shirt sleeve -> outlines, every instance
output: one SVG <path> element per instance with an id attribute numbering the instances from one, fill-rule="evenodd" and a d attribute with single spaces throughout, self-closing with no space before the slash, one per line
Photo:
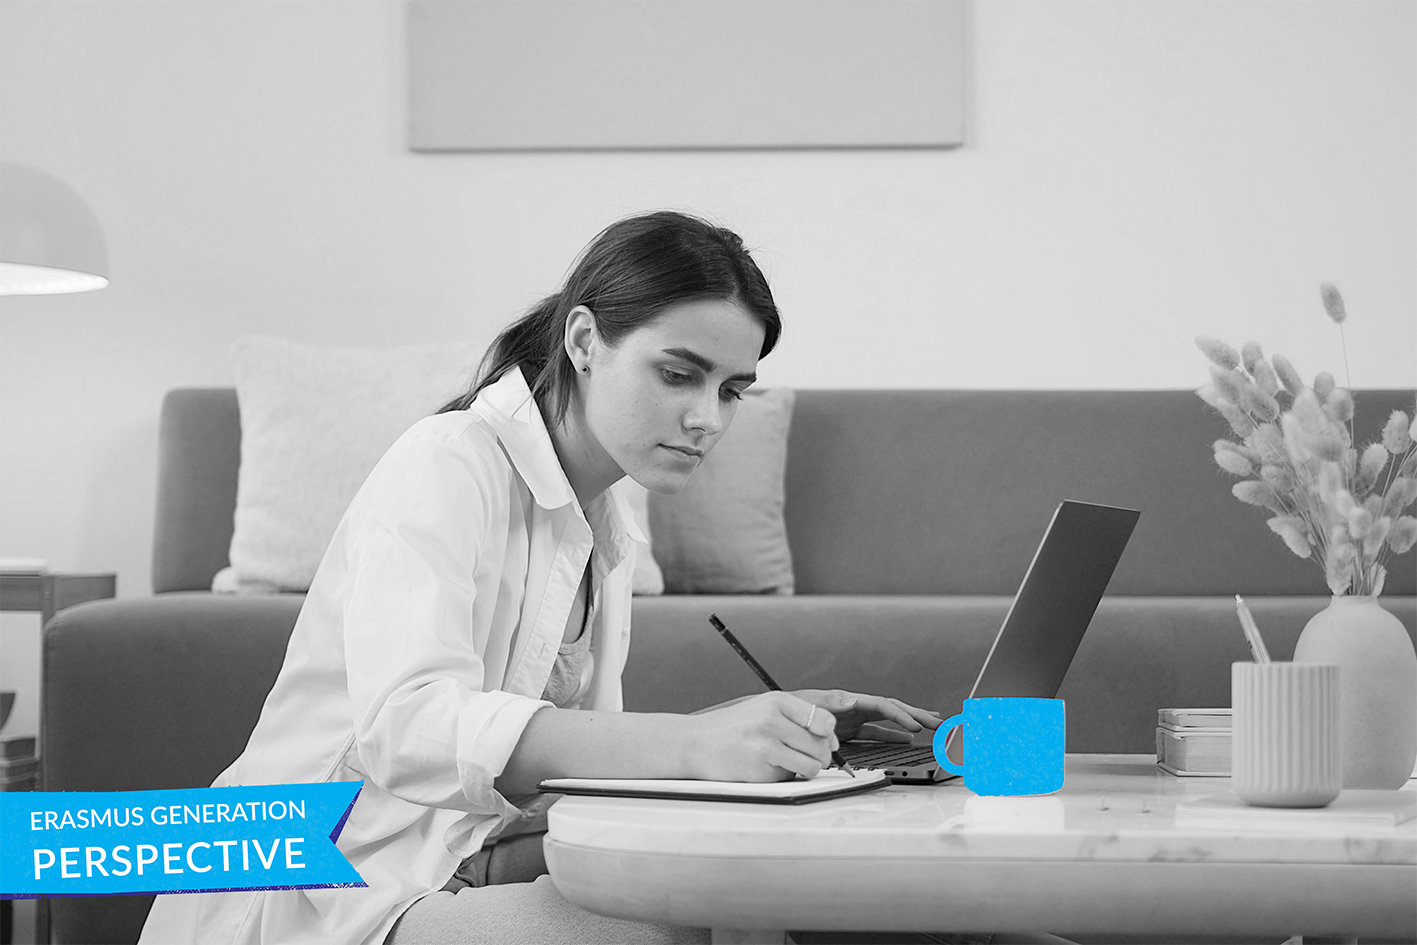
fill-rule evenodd
<path id="1" fill-rule="evenodd" d="M 549 703 L 501 691 L 484 691 L 485 670 L 480 646 L 485 644 L 488 629 L 474 627 L 475 574 L 504 553 L 504 543 L 489 541 L 490 527 L 506 520 L 506 472 L 495 468 L 500 454 L 487 456 L 445 432 L 420 433 L 416 427 L 393 447 L 373 473 L 349 512 L 343 614 L 345 659 L 356 752 L 369 778 L 385 792 L 419 805 L 507 816 L 515 810 L 493 787 L 531 716 Z"/>

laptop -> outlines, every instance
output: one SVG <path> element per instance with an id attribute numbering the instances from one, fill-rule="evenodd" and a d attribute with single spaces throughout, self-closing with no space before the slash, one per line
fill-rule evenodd
<path id="1" fill-rule="evenodd" d="M 1055 698 L 1079 645 L 1139 519 L 1140 511 L 1068 500 L 1057 507 L 970 692 L 969 698 L 998 697 Z M 916 733 L 911 743 L 884 743 L 858 739 L 841 745 L 840 752 L 854 768 L 883 769 L 893 783 L 935 783 L 959 777 L 941 768 L 933 754 L 933 730 Z M 960 730 L 956 729 L 947 742 L 946 753 L 957 765 L 961 760 Z"/>

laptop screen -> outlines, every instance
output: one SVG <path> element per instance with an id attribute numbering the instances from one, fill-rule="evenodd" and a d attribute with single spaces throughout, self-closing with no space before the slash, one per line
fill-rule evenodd
<path id="1" fill-rule="evenodd" d="M 1137 510 L 1067 500 L 1058 506 L 1001 626 L 970 693 L 970 698 L 1003 697 L 1056 698 L 1063 680 L 1139 518 Z M 947 753 L 958 764 L 960 759 L 959 729 L 947 743 Z"/>

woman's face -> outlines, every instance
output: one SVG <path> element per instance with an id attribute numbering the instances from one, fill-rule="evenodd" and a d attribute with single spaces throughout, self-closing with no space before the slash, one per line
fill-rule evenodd
<path id="1" fill-rule="evenodd" d="M 731 422 L 743 392 L 756 380 L 755 368 L 766 335 L 763 324 L 734 301 L 700 300 L 671 305 L 650 323 L 629 333 L 614 347 L 606 346 L 592 330 L 588 344 L 579 352 L 590 373 L 577 374 L 584 424 L 608 469 L 613 479 L 623 472 L 653 492 L 668 494 L 680 491 Z"/>

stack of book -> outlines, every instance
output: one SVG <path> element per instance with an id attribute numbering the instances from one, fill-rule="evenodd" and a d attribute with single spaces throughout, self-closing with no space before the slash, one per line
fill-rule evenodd
<path id="1" fill-rule="evenodd" d="M 0 792 L 23 791 L 35 790 L 36 784 L 38 761 L 36 754 L 36 742 L 34 736 L 0 736 Z"/>
<path id="2" fill-rule="evenodd" d="M 46 560 L 42 558 L 30 557 L 0 556 L 0 573 L 23 575 L 37 575 L 45 573 L 48 567 Z"/>
<path id="3" fill-rule="evenodd" d="M 1158 711 L 1158 726 L 1156 732 L 1157 766 L 1177 776 L 1229 776 L 1231 769 L 1231 708 L 1163 708 Z"/>

